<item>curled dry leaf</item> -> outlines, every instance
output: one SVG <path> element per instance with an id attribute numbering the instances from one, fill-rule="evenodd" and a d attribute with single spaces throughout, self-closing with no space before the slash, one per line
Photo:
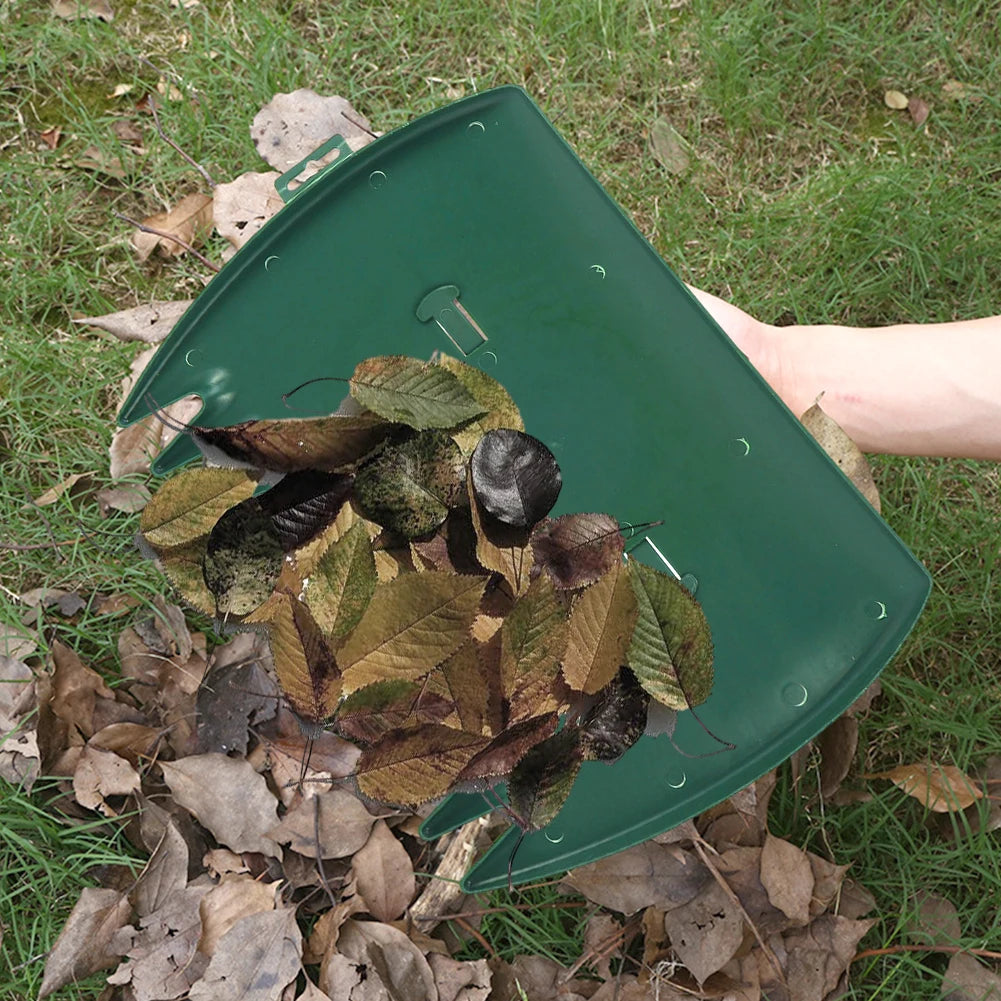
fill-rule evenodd
<path id="1" fill-rule="evenodd" d="M 236 874 L 227 877 L 209 891 L 199 902 L 199 912 L 201 920 L 201 935 L 198 946 L 199 951 L 210 957 L 214 955 L 220 940 L 238 921 L 249 915 L 274 910 L 277 892 L 281 886 L 279 882 L 266 883 L 256 880 L 248 874 Z"/>
<path id="2" fill-rule="evenodd" d="M 78 803 L 87 808 L 95 810 L 107 817 L 117 816 L 119 811 L 106 800 L 110 796 L 125 796 L 138 790 L 140 785 L 139 775 L 127 760 L 110 751 L 88 746 L 83 749 L 73 776 L 74 795 Z"/>
<path id="3" fill-rule="evenodd" d="M 801 422 L 829 456 L 873 506 L 878 513 L 881 509 L 880 498 L 868 461 L 855 443 L 831 417 L 824 412 L 818 399 L 801 417 Z"/>
<path id="4" fill-rule="evenodd" d="M 903 765 L 888 771 L 872 774 L 868 778 L 886 778 L 934 812 L 955 812 L 965 809 L 984 796 L 984 792 L 965 773 L 955 766 L 937 764 L 929 762 L 919 762 L 913 764 Z"/>
<path id="5" fill-rule="evenodd" d="M 115 932 L 127 923 L 131 912 L 131 904 L 123 893 L 112 889 L 84 888 L 56 942 L 47 956 L 39 998 L 43 999 L 69 983 L 82 979 L 117 963 L 117 955 L 107 952 Z"/>
<path id="6" fill-rule="evenodd" d="M 156 301 L 129 309 L 95 317 L 85 317 L 73 319 L 74 323 L 91 326 L 107 331 L 122 341 L 140 341 L 150 344 L 158 344 L 164 339 L 194 300 L 181 300 L 179 301 Z"/>
<path id="7" fill-rule="evenodd" d="M 664 918 L 665 928 L 672 947 L 684 965 L 701 985 L 709 976 L 721 970 L 740 947 L 744 937 L 744 919 L 740 907 L 714 879 L 706 884 L 696 896 L 682 905 L 667 911 Z"/>
<path id="8" fill-rule="evenodd" d="M 287 844 L 299 854 L 312 858 L 331 859 L 349 856 L 361 849 L 368 839 L 376 819 L 355 796 L 343 789 L 334 788 L 301 800 L 283 817 L 281 823 L 267 831 L 268 837 L 281 844 Z"/>
<path id="9" fill-rule="evenodd" d="M 432 971 L 422 952 L 403 932 L 390 925 L 376 922 L 366 922 L 350 919 L 342 926 L 337 943 L 338 952 L 353 964 L 366 966 L 369 977 L 377 980 L 379 989 L 366 997 L 390 997 L 405 1001 L 438 1001 L 439 996 Z"/>
<path id="10" fill-rule="evenodd" d="M 161 235 L 136 229 L 132 237 L 132 243 L 141 261 L 146 261 L 157 248 L 161 255 L 169 260 L 180 257 L 187 252 L 187 248 L 170 236 L 176 237 L 188 246 L 197 246 L 212 229 L 212 197 L 198 193 L 185 196 L 168 211 L 155 214 L 143 220 L 143 225 L 169 235 Z"/>

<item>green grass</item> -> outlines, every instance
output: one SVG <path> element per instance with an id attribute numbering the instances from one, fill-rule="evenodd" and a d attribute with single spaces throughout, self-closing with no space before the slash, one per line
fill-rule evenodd
<path id="1" fill-rule="evenodd" d="M 771 321 L 868 323 L 957 319 L 999 312 L 1001 230 L 997 137 L 1001 123 L 1001 5 L 955 0 L 935 7 L 886 2 L 861 7 L 840 0 L 659 3 L 653 0 L 400 4 L 206 0 L 187 11 L 143 1 L 115 3 L 115 22 L 55 20 L 45 4 L 0 3 L 0 269 L 0 499 L 6 542 L 24 546 L 78 539 L 60 547 L 0 551 L 0 622 L 21 616 L 12 597 L 35 585 L 131 594 L 146 605 L 163 583 L 131 550 L 134 517 L 101 518 L 94 499 L 66 499 L 39 512 L 24 501 L 76 472 L 104 477 L 118 385 L 137 349 L 69 321 L 146 301 L 195 296 L 208 275 L 195 261 L 137 263 L 116 212 L 141 218 L 205 184 L 140 115 L 146 153 L 136 155 L 117 144 L 110 126 L 163 76 L 181 89 L 183 100 L 162 102 L 161 117 L 170 134 L 219 181 L 263 166 L 248 137 L 249 120 L 274 93 L 304 86 L 345 96 L 380 129 L 390 129 L 461 94 L 507 82 L 524 85 L 677 273 Z M 884 678 L 886 693 L 862 728 L 859 773 L 927 757 L 973 769 L 998 749 L 1001 722 L 997 617 L 1001 484 L 995 464 L 884 458 L 876 463 L 886 519 L 934 575 L 935 587 L 923 618 Z M 943 892 L 961 909 L 965 944 L 987 944 L 998 919 L 983 886 L 997 884 L 997 836 L 964 834 L 949 842 L 927 828 L 921 808 L 877 782 L 875 800 L 820 813 L 784 781 L 774 798 L 773 825 L 783 836 L 854 863 L 853 876 L 876 893 L 881 921 L 865 944 L 900 942 L 899 923 L 915 886 Z M 114 852 L 106 830 L 53 827 L 34 800 L 4 789 L 0 836 L 21 846 L 17 866 L 0 875 L 8 997 L 32 996 L 44 952 L 68 910 L 90 858 Z M 937 998 L 939 960 L 904 954 L 854 969 L 857 997 Z M 85 613 L 72 623 L 46 613 L 44 625 L 109 677 L 116 670 L 116 637 L 125 621 Z M 546 929 L 513 912 L 483 926 L 498 950 L 571 952 L 580 928 Z M 693 164 L 682 177 L 665 174 L 648 153 L 645 131 L 658 114 L 668 118 L 689 145 Z M 932 112 L 925 129 L 883 106 L 882 93 L 890 86 L 927 100 Z M 73 166 L 85 147 L 123 159 L 124 181 Z M 38 133 L 55 125 L 64 131 L 57 151 L 42 146 Z M 969 98 L 950 102 L 942 87 L 953 78 L 968 86 Z M 125 97 L 109 97 L 117 83 L 133 86 Z M 44 909 L 23 906 L 27 897 L 48 901 Z"/>

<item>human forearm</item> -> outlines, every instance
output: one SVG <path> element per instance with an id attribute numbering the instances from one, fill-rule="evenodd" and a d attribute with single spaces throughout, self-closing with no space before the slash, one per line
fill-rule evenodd
<path id="1" fill-rule="evenodd" d="M 731 304 L 693 288 L 695 295 L 798 417 L 823 393 L 822 406 L 865 451 L 967 457 L 1001 460 L 1001 317 L 937 324 L 858 328 L 828 325 L 776 327 L 761 323 Z"/>

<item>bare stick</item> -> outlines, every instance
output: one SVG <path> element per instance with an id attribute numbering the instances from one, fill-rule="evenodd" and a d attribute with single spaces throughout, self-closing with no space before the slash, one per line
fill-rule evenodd
<path id="1" fill-rule="evenodd" d="M 341 115 L 347 120 L 360 129 L 365 132 L 373 138 L 379 138 L 377 134 L 350 116 L 345 112 L 341 110 Z"/>
<path id="2" fill-rule="evenodd" d="M 114 215 L 120 219 L 136 227 L 142 232 L 149 233 L 176 243 L 191 253 L 212 271 L 217 273 L 222 269 L 186 241 L 174 234 L 148 226 L 116 211 Z"/>
<path id="3" fill-rule="evenodd" d="M 337 901 L 331 889 L 326 877 L 320 844 L 319 818 L 320 812 L 319 797 L 313 797 L 314 803 L 314 837 L 317 853 L 316 866 L 319 877 L 323 887 L 333 908 L 337 906 Z"/>
<path id="4" fill-rule="evenodd" d="M 215 188 L 215 183 L 205 168 L 194 160 L 179 144 L 166 134 L 160 124 L 154 97 L 151 92 L 147 97 L 156 129 L 161 138 L 177 152 L 202 175 L 210 187 Z"/>

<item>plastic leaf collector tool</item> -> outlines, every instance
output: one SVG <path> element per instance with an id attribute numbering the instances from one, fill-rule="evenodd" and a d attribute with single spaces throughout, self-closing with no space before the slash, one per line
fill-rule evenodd
<path id="1" fill-rule="evenodd" d="M 644 737 L 616 763 L 586 762 L 563 810 L 546 829 L 526 836 L 514 860 L 513 879 L 521 883 L 596 860 L 660 833 L 727 797 L 775 766 L 837 717 L 876 677 L 915 623 L 931 586 L 927 573 L 794 418 L 598 184 L 523 91 L 504 86 L 432 112 L 352 154 L 341 144 L 338 159 L 290 196 L 288 172 L 278 184 L 290 201 L 225 267 L 173 330 L 119 414 L 124 426 L 190 392 L 205 400 L 198 424 L 220 427 L 253 418 L 328 414 L 345 394 L 343 384 L 319 381 L 296 394 L 289 412 L 281 394 L 318 375 L 349 376 L 359 360 L 396 352 L 426 359 L 438 348 L 485 368 L 511 392 L 531 433 L 545 442 L 560 462 L 564 486 L 556 511 L 607 511 L 625 525 L 661 520 L 632 555 L 678 576 L 697 594 L 712 627 L 716 653 L 715 690 L 698 712 L 708 728 L 737 747 L 726 752 L 683 712 L 673 738 Z M 468 892 L 504 886 L 517 829 L 504 834 L 464 879 Z M 422 835 L 434 839 L 490 808 L 480 795 L 450 795 L 423 824 Z M 196 456 L 192 442 L 182 435 L 154 464 L 161 474 Z"/>

